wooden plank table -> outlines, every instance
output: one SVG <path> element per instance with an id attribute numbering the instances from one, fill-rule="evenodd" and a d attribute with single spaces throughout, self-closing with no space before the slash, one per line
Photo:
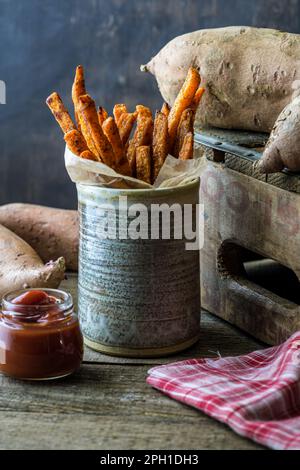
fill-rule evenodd
<path id="1" fill-rule="evenodd" d="M 197 345 L 185 352 L 171 357 L 160 359 L 123 359 L 106 356 L 85 348 L 84 361 L 79 371 L 71 377 L 55 382 L 27 382 L 17 381 L 0 375 L 0 449 L 145 449 L 260 449 L 261 447 L 235 434 L 226 426 L 189 407 L 168 398 L 145 383 L 147 372 L 151 365 L 175 361 L 190 357 L 205 357 L 219 354 L 223 356 L 243 354 L 263 346 L 258 342 L 221 320 L 203 311 L 201 337 Z M 61 288 L 71 291 L 77 302 L 77 276 L 70 275 L 62 284 Z"/>

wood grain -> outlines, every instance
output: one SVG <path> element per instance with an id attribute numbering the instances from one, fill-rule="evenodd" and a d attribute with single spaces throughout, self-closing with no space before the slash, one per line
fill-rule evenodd
<path id="1" fill-rule="evenodd" d="M 210 311 L 239 327 L 268 344 L 279 344 L 300 328 L 300 307 L 294 295 L 292 299 L 280 295 L 280 289 L 276 292 L 251 280 L 245 271 L 244 263 L 249 255 L 276 261 L 277 265 L 287 268 L 295 278 L 296 290 L 299 291 L 300 271 L 300 226 L 299 222 L 300 194 L 289 190 L 283 189 L 257 178 L 252 174 L 238 171 L 227 166 L 227 159 L 222 165 L 208 160 L 201 177 L 201 201 L 204 205 L 207 217 L 204 227 L 204 246 L 201 253 L 202 292 L 202 305 Z M 283 284 L 287 276 L 283 274 L 279 283 Z M 234 162 L 241 159 L 233 156 L 229 161 Z M 280 184 L 285 184 L 282 178 Z M 299 176 L 292 177 L 299 180 Z"/>
<path id="2" fill-rule="evenodd" d="M 116 416 L 111 412 L 111 417 L 87 415 L 79 413 L 70 415 L 60 414 L 1 412 L 0 449 L 45 449 L 60 450 L 69 449 L 124 450 L 145 449 L 165 450 L 174 449 L 233 449 L 254 450 L 261 449 L 261 447 L 236 435 L 225 426 L 199 414 L 196 410 L 192 410 L 192 416 L 184 417 L 182 413 L 176 414 L 166 412 L 154 413 L 145 406 L 143 416 Z M 165 397 L 161 403 L 164 410 L 169 406 Z"/>
<path id="3" fill-rule="evenodd" d="M 172 357 L 156 359 L 120 359 L 102 355 L 86 348 L 83 365 L 76 374 L 60 381 L 50 382 L 21 382 L 0 375 L 0 449 L 181 449 L 257 449 L 261 447 L 234 434 L 230 429 L 196 410 L 168 398 L 146 384 L 145 379 L 151 365 L 173 361 L 196 356 L 235 355 L 263 347 L 259 343 L 243 334 L 233 327 L 203 311 L 201 339 L 197 345 L 184 353 Z M 77 276 L 71 273 L 60 287 L 72 292 L 75 302 L 77 302 Z"/>

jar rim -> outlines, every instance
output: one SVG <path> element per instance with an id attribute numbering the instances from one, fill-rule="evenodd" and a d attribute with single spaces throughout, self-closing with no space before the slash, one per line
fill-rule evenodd
<path id="1" fill-rule="evenodd" d="M 120 195 L 142 197 L 153 194 L 161 196 L 169 195 L 173 195 L 179 193 L 184 192 L 192 188 L 196 188 L 200 183 L 200 178 L 196 176 L 195 177 L 181 185 L 168 186 L 156 188 L 152 187 L 148 188 L 119 188 L 99 186 L 91 184 L 81 183 L 76 183 L 77 190 L 81 191 L 85 193 L 89 192 L 93 194 L 101 194 L 106 193 L 110 195 Z"/>
<path id="2" fill-rule="evenodd" d="M 73 308 L 73 299 L 70 293 L 64 291 L 59 289 L 45 288 L 40 288 L 30 288 L 20 289 L 6 293 L 2 298 L 1 304 L 2 310 L 8 310 L 12 307 L 16 307 L 16 305 L 11 301 L 20 295 L 21 295 L 29 291 L 39 290 L 44 292 L 51 296 L 52 296 L 62 301 L 56 305 L 62 310 L 68 310 Z M 20 308 L 25 312 L 27 308 L 32 310 L 33 307 L 38 307 L 40 311 L 49 309 L 51 304 L 40 304 L 35 306 L 26 304 L 17 304 L 18 308 Z M 18 314 L 18 312 L 14 311 L 14 314 Z"/>

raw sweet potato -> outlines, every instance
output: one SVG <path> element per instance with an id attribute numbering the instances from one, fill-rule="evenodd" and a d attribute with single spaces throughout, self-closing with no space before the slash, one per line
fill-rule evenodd
<path id="1" fill-rule="evenodd" d="M 142 70 L 150 72 L 155 75 L 162 95 L 168 104 L 173 104 L 190 66 L 198 67 L 201 77 L 201 84 L 206 90 L 198 108 L 196 123 L 201 125 L 206 124 L 223 128 L 247 129 L 257 131 L 271 131 L 277 117 L 282 110 L 291 100 L 293 91 L 291 86 L 295 80 L 300 78 L 300 35 L 281 32 L 276 30 L 259 28 L 233 26 L 229 27 L 196 31 L 177 37 L 168 43 L 147 65 L 142 66 Z"/>
<path id="2" fill-rule="evenodd" d="M 142 70 L 151 72 L 155 75 L 163 98 L 172 105 L 191 65 L 198 68 L 201 76 L 201 83 L 206 89 L 199 106 L 196 117 L 196 127 L 210 125 L 215 127 L 270 132 L 275 125 L 260 165 L 260 170 L 264 172 L 276 172 L 284 166 L 294 170 L 300 170 L 299 143 L 299 101 L 295 98 L 292 104 L 293 89 L 300 78 L 300 35 L 287 33 L 269 29 L 233 26 L 225 28 L 202 30 L 186 34 L 172 40 L 146 65 L 141 67 Z"/>
<path id="3" fill-rule="evenodd" d="M 41 259 L 32 247 L 14 233 L 0 225 L 0 299 L 6 293 L 16 290 L 29 287 L 46 287 L 57 288 L 64 277 L 65 263 L 62 257 L 57 260 L 44 265 Z"/>
<path id="4" fill-rule="evenodd" d="M 23 239 L 35 250 L 44 262 L 59 258 L 62 255 L 65 259 L 67 270 L 78 271 L 78 241 L 79 237 L 78 216 L 77 211 L 51 208 L 43 206 L 28 204 L 14 203 L 0 206 L 0 223 Z"/>
<path id="5" fill-rule="evenodd" d="M 280 171 L 285 167 L 286 167 L 294 171 L 300 171 L 300 96 L 296 96 L 283 110 L 278 117 L 270 135 L 269 139 L 263 153 L 263 156 L 256 165 L 260 172 L 265 173 L 272 173 Z"/>

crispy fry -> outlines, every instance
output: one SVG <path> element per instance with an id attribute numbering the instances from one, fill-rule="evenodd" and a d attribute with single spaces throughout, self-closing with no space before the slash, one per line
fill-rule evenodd
<path id="1" fill-rule="evenodd" d="M 195 111 L 196 111 L 199 105 L 201 99 L 205 90 L 205 88 L 201 87 L 199 87 L 196 92 L 193 99 L 191 104 L 191 108 Z"/>
<path id="2" fill-rule="evenodd" d="M 108 117 L 108 113 L 104 107 L 99 106 L 97 113 L 98 115 L 98 119 L 100 126 L 101 126 Z"/>
<path id="3" fill-rule="evenodd" d="M 84 75 L 84 70 L 82 65 L 78 65 L 76 69 L 75 76 L 72 88 L 72 98 L 74 106 L 75 117 L 78 129 L 81 130 L 80 127 L 80 121 L 78 116 L 78 112 L 77 110 L 79 97 L 86 94 L 85 82 Z"/>
<path id="4" fill-rule="evenodd" d="M 138 115 L 146 117 L 148 117 L 152 118 L 152 113 L 149 107 L 147 107 L 143 105 L 137 105 L 136 107 L 136 111 Z"/>
<path id="5" fill-rule="evenodd" d="M 155 181 L 162 166 L 168 154 L 168 123 L 167 116 L 161 112 L 157 111 L 154 123 L 153 140 L 153 180 Z"/>
<path id="6" fill-rule="evenodd" d="M 182 147 L 179 154 L 179 159 L 184 160 L 192 159 L 193 157 L 193 134 L 194 133 L 190 132 L 185 136 L 184 141 Z"/>
<path id="7" fill-rule="evenodd" d="M 150 108 L 141 104 L 137 105 L 134 113 L 129 113 L 125 104 L 115 104 L 113 111 L 114 118 L 109 116 L 105 108 L 99 107 L 97 111 L 94 100 L 86 93 L 83 67 L 79 65 L 76 69 L 72 90 L 72 97 L 77 125 L 76 127 L 58 94 L 54 93 L 48 97 L 47 103 L 64 133 L 64 140 L 72 153 L 84 159 L 103 162 L 125 176 L 134 176 L 148 183 L 154 182 L 169 152 L 183 160 L 193 158 L 193 125 L 196 111 L 205 89 L 200 86 L 200 76 L 196 68 L 190 67 L 183 85 L 171 109 L 167 103 L 163 103 L 161 110 L 156 112 L 154 123 Z M 136 126 L 132 138 L 130 138 L 135 122 Z"/>
<path id="8" fill-rule="evenodd" d="M 120 174 L 127 176 L 132 176 L 132 173 L 130 165 L 125 154 L 124 154 L 116 169 Z"/>
<path id="9" fill-rule="evenodd" d="M 126 157 L 129 164 L 132 176 L 135 176 L 136 174 L 136 148 L 134 140 L 134 138 L 131 138 L 129 142 L 126 151 Z"/>
<path id="10" fill-rule="evenodd" d="M 137 122 L 137 126 L 134 135 L 134 142 L 136 147 L 141 146 L 147 146 L 152 144 L 152 140 L 153 122 L 152 117 L 150 117 L 142 115 L 138 115 Z"/>
<path id="11" fill-rule="evenodd" d="M 136 174 L 136 148 L 139 146 L 146 146 L 151 145 L 152 141 L 153 121 L 151 116 L 151 118 L 147 116 L 143 115 L 138 115 L 137 120 L 137 124 L 135 132 L 133 138 L 129 142 L 127 149 L 126 156 L 127 154 L 127 159 L 130 165 L 133 176 Z"/>
<path id="12" fill-rule="evenodd" d="M 177 130 L 182 112 L 191 105 L 192 101 L 200 83 L 200 76 L 198 72 L 194 67 L 190 67 L 187 76 L 183 85 L 177 96 L 177 97 L 171 109 L 168 119 L 169 141 L 169 151 L 172 153 L 177 131 Z"/>
<path id="13" fill-rule="evenodd" d="M 182 147 L 184 140 L 185 137 L 188 132 L 193 132 L 194 121 L 195 117 L 195 112 L 192 108 L 188 108 L 183 111 L 183 112 L 181 116 L 179 125 L 177 131 L 175 142 L 173 149 L 173 156 L 177 158 L 179 157 L 180 150 Z"/>
<path id="14" fill-rule="evenodd" d="M 84 95 L 79 97 L 78 113 L 80 121 L 82 132 L 88 147 L 91 152 L 108 166 L 113 166 L 115 158 L 112 147 L 99 124 L 95 103 L 89 95 Z"/>
<path id="15" fill-rule="evenodd" d="M 81 133 L 81 132 L 76 129 L 74 129 L 64 134 L 64 139 L 70 151 L 74 154 L 78 156 L 80 156 L 82 152 L 88 150 L 87 145 Z"/>
<path id="16" fill-rule="evenodd" d="M 58 93 L 54 92 L 47 98 L 46 102 L 47 104 L 61 128 L 64 134 L 76 128 L 75 124 L 73 122 Z"/>
<path id="17" fill-rule="evenodd" d="M 117 125 L 119 125 L 119 121 L 121 116 L 123 113 L 128 113 L 127 108 L 125 104 L 116 104 L 113 109 L 113 114 Z"/>
<path id="18" fill-rule="evenodd" d="M 80 155 L 80 157 L 86 159 L 94 161 L 99 161 L 97 157 L 89 150 L 87 150 L 83 151 Z"/>
<path id="19" fill-rule="evenodd" d="M 130 136 L 133 127 L 136 120 L 137 114 L 135 113 L 128 113 L 126 112 L 121 115 L 118 126 L 120 137 L 123 145 L 125 146 Z"/>
<path id="20" fill-rule="evenodd" d="M 136 149 L 136 168 L 137 178 L 147 183 L 151 184 L 151 150 L 150 146 L 138 146 Z"/>
<path id="21" fill-rule="evenodd" d="M 165 101 L 162 106 L 161 111 L 166 117 L 168 117 L 170 112 L 170 107 Z"/>
<path id="22" fill-rule="evenodd" d="M 119 163 L 122 159 L 124 155 L 124 149 L 122 143 L 117 126 L 115 121 L 113 117 L 109 117 L 103 122 L 102 127 L 103 131 L 110 143 L 113 149 L 115 157 L 115 165 L 118 165 Z"/>

